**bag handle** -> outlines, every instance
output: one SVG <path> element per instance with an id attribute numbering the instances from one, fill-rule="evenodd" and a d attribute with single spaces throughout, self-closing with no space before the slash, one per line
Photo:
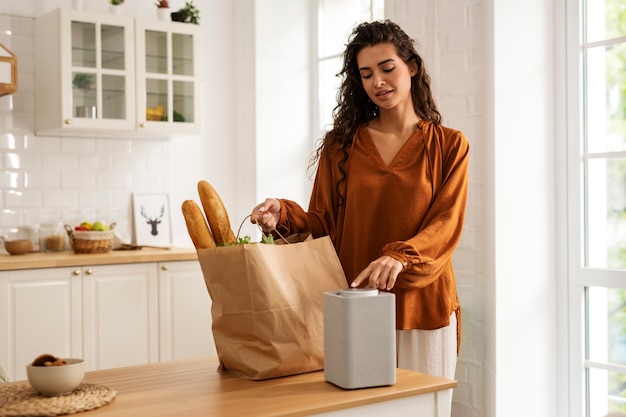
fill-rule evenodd
<path id="1" fill-rule="evenodd" d="M 251 216 L 252 215 L 247 215 L 240 224 L 236 236 L 236 237 L 238 241 L 240 235 L 241 229 L 246 220 L 250 218 Z M 290 244 L 290 242 L 276 229 L 274 229 L 274 230 L 281 240 L 282 239 L 285 243 Z M 267 238 L 268 236 L 263 230 L 261 226 L 257 223 L 257 226 L 261 232 L 262 235 Z"/>

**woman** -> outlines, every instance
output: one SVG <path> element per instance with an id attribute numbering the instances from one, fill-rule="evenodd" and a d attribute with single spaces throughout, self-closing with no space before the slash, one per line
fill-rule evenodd
<path id="1" fill-rule="evenodd" d="M 453 379 L 460 340 L 460 310 L 452 261 L 453 253 L 461 236 L 466 204 L 468 183 L 469 146 L 463 133 L 441 125 L 441 116 L 432 97 L 429 77 L 411 39 L 392 21 L 362 23 L 354 29 L 343 56 L 342 79 L 332 130 L 326 133 L 313 161 L 318 165 L 308 211 L 304 211 L 296 202 L 270 198 L 253 209 L 250 219 L 267 231 L 277 230 L 283 236 L 299 232 L 310 232 L 315 237 L 328 235 L 333 242 L 351 287 L 365 286 L 393 292 L 396 297 L 397 360 L 399 367 Z"/>

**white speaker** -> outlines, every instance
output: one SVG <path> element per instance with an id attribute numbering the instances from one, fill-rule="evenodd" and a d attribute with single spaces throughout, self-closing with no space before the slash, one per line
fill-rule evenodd
<path id="1" fill-rule="evenodd" d="M 324 376 L 327 381 L 344 389 L 351 389 L 391 385 L 396 383 L 395 301 L 395 295 L 369 288 L 359 289 L 349 289 L 324 293 Z"/>

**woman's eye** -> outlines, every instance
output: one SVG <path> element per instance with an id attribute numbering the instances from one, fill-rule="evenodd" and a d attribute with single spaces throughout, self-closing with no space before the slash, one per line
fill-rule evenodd
<path id="1" fill-rule="evenodd" d="M 372 74 L 361 74 L 362 79 L 368 79 L 372 77 Z"/>
<path id="2" fill-rule="evenodd" d="M 395 68 L 396 67 L 393 67 L 384 69 L 382 70 L 386 73 L 392 72 Z"/>

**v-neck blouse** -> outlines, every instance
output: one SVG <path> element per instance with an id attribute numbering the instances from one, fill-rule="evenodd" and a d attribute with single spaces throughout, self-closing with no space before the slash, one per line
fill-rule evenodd
<path id="1" fill-rule="evenodd" d="M 329 235 L 334 244 L 349 284 L 372 261 L 384 254 L 403 262 L 404 267 L 392 291 L 396 296 L 396 317 L 398 329 L 435 329 L 448 325 L 450 315 L 454 312 L 460 313 L 452 262 L 453 253 L 461 237 L 467 197 L 469 153 L 469 144 L 462 132 L 422 120 L 415 131 L 400 149 L 389 165 L 385 164 L 366 127 L 361 127 L 355 135 L 348 159 L 344 166 L 347 176 L 340 188 L 345 201 L 341 204 L 336 185 L 342 177 L 339 167 L 343 154 L 336 148 L 326 148 L 320 156 L 308 211 L 304 211 L 296 202 L 281 199 L 282 207 L 278 230 L 282 233 L 311 232 L 314 237 Z"/>
<path id="2" fill-rule="evenodd" d="M 384 161 L 371 135 L 370 130 L 366 127 L 362 127 L 357 134 L 357 139 L 353 144 L 353 149 L 356 148 L 367 155 L 373 162 L 377 161 L 381 166 L 389 170 L 395 169 L 397 167 L 406 167 L 409 162 L 407 158 L 414 159 L 413 151 L 423 152 L 424 142 L 421 129 L 416 129 L 409 137 L 401 147 L 388 165 Z"/>

